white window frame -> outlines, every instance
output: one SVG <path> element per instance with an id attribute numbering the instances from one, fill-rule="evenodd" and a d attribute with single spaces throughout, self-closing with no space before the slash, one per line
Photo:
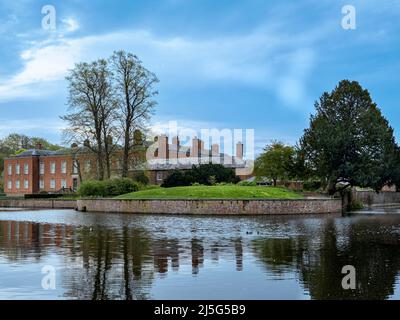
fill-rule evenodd
<path id="1" fill-rule="evenodd" d="M 7 183 L 7 187 L 10 191 L 12 188 L 12 180 L 8 180 Z"/>
<path id="2" fill-rule="evenodd" d="M 162 181 L 163 180 L 163 176 L 161 171 L 157 171 L 156 174 L 156 180 L 158 181 Z"/>
<path id="3" fill-rule="evenodd" d="M 39 169 L 39 173 L 40 175 L 44 175 L 45 173 L 45 164 L 44 162 L 40 162 Z"/>
<path id="4" fill-rule="evenodd" d="M 50 189 L 56 189 L 56 180 L 55 179 L 51 179 L 50 182 Z"/>
<path id="5" fill-rule="evenodd" d="M 57 162 L 54 161 L 50 162 L 50 172 L 51 174 L 55 174 L 56 172 L 56 163 Z"/>
<path id="6" fill-rule="evenodd" d="M 24 174 L 27 175 L 29 174 L 29 164 L 28 163 L 24 163 Z"/>
<path id="7" fill-rule="evenodd" d="M 27 189 L 29 189 L 29 180 L 28 179 L 24 179 L 24 187 L 25 191 Z"/>
<path id="8" fill-rule="evenodd" d="M 41 179 L 39 181 L 39 187 L 40 189 L 44 189 L 44 181 L 45 180 Z"/>
<path id="9" fill-rule="evenodd" d="M 67 172 L 67 162 L 66 160 L 62 160 L 61 163 L 61 172 L 62 174 L 66 174 Z"/>
<path id="10" fill-rule="evenodd" d="M 20 187 L 20 180 L 16 180 L 15 185 L 16 189 L 18 189 L 19 191 Z"/>
<path id="11" fill-rule="evenodd" d="M 20 175 L 20 164 L 18 163 L 16 163 L 15 168 L 16 175 Z"/>
<path id="12" fill-rule="evenodd" d="M 8 164 L 8 175 L 12 175 L 12 164 Z"/>
<path id="13" fill-rule="evenodd" d="M 67 188 L 67 183 L 66 179 L 62 179 L 61 182 L 61 188 Z"/>

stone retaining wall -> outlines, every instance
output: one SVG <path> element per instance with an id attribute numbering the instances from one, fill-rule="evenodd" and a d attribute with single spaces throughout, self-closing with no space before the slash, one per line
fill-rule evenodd
<path id="1" fill-rule="evenodd" d="M 400 192 L 383 192 L 377 193 L 373 191 L 360 191 L 352 190 L 351 197 L 353 202 L 354 201 L 361 201 L 363 204 L 371 206 L 372 205 L 399 204 L 400 204 Z"/>
<path id="2" fill-rule="evenodd" d="M 82 211 L 103 212 L 132 213 L 151 214 L 149 213 L 172 214 L 198 214 L 221 215 L 265 215 L 288 214 L 309 214 L 332 213 L 342 212 L 342 204 L 340 199 L 312 199 L 290 200 L 228 200 L 224 199 L 218 200 L 213 199 L 207 200 L 127 200 L 105 199 L 82 199 L 77 201 L 78 210 Z"/>
<path id="3" fill-rule="evenodd" d="M 64 209 L 75 209 L 77 205 L 75 200 L 50 199 L 5 199 L 0 201 L 0 207 L 25 208 L 43 208 Z"/>

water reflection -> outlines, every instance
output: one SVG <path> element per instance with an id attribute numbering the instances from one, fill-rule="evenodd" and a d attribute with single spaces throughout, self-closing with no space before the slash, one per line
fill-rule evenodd
<path id="1" fill-rule="evenodd" d="M 0 271 L 2 275 L 0 282 L 0 298 L 35 298 L 42 293 L 40 267 L 46 264 L 54 264 L 58 271 L 58 289 L 54 292 L 46 292 L 44 298 L 111 299 L 152 299 L 163 298 L 174 299 L 207 298 L 269 299 L 280 298 L 296 299 L 303 298 L 324 299 L 379 299 L 398 298 L 400 259 L 400 215 L 391 214 L 358 215 L 344 218 L 328 216 L 310 217 L 264 217 L 242 218 L 178 217 L 87 214 L 78 215 L 71 211 L 32 211 L 19 214 L 9 212 L 0 214 Z M 342 290 L 341 283 L 343 276 L 340 271 L 344 265 L 354 265 L 357 272 L 357 290 Z M 13 278 L 14 267 L 21 271 L 21 279 Z M 58 221 L 69 221 L 63 225 Z"/>

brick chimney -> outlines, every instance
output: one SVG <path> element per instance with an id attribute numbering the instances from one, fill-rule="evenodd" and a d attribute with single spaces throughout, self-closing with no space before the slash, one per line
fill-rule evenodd
<path id="1" fill-rule="evenodd" d="M 195 136 L 192 140 L 191 157 L 194 158 L 199 158 L 201 155 L 201 140 L 196 137 Z"/>
<path id="2" fill-rule="evenodd" d="M 239 159 L 243 159 L 243 143 L 239 142 L 236 145 L 236 157 Z"/>
<path id="3" fill-rule="evenodd" d="M 167 136 L 163 134 L 158 137 L 158 158 L 161 159 L 168 159 L 169 155 L 169 151 L 168 138 Z"/>
<path id="4" fill-rule="evenodd" d="M 173 150 L 170 150 L 169 155 L 169 159 L 178 159 L 179 155 L 180 141 L 178 136 L 176 136 L 172 138 L 172 146 L 174 147 Z"/>

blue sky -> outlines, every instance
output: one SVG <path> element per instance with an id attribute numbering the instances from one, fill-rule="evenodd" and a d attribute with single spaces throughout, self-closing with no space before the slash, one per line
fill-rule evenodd
<path id="1" fill-rule="evenodd" d="M 66 89 L 65 74 L 77 61 L 86 61 L 109 56 L 115 50 L 123 49 L 137 54 L 147 68 L 156 73 L 160 80 L 159 87 L 158 106 L 152 121 L 153 128 L 158 128 L 168 121 L 178 121 L 178 125 L 195 129 L 210 128 L 254 128 L 257 151 L 273 139 L 295 144 L 307 126 L 314 102 L 325 91 L 330 91 L 342 79 L 358 80 L 368 90 L 394 128 L 398 138 L 400 130 L 398 112 L 400 69 L 400 1 L 340 1 L 328 0 L 278 1 L 256 0 L 237 1 L 218 0 L 100 1 L 10 1 L 0 0 L 0 137 L 12 132 L 43 136 L 59 144 L 64 123 L 58 117 L 66 113 Z M 57 27 L 55 31 L 43 30 L 41 26 L 43 5 L 55 5 Z M 356 8 L 356 30 L 345 30 L 341 27 L 342 7 L 349 4 Z"/>

